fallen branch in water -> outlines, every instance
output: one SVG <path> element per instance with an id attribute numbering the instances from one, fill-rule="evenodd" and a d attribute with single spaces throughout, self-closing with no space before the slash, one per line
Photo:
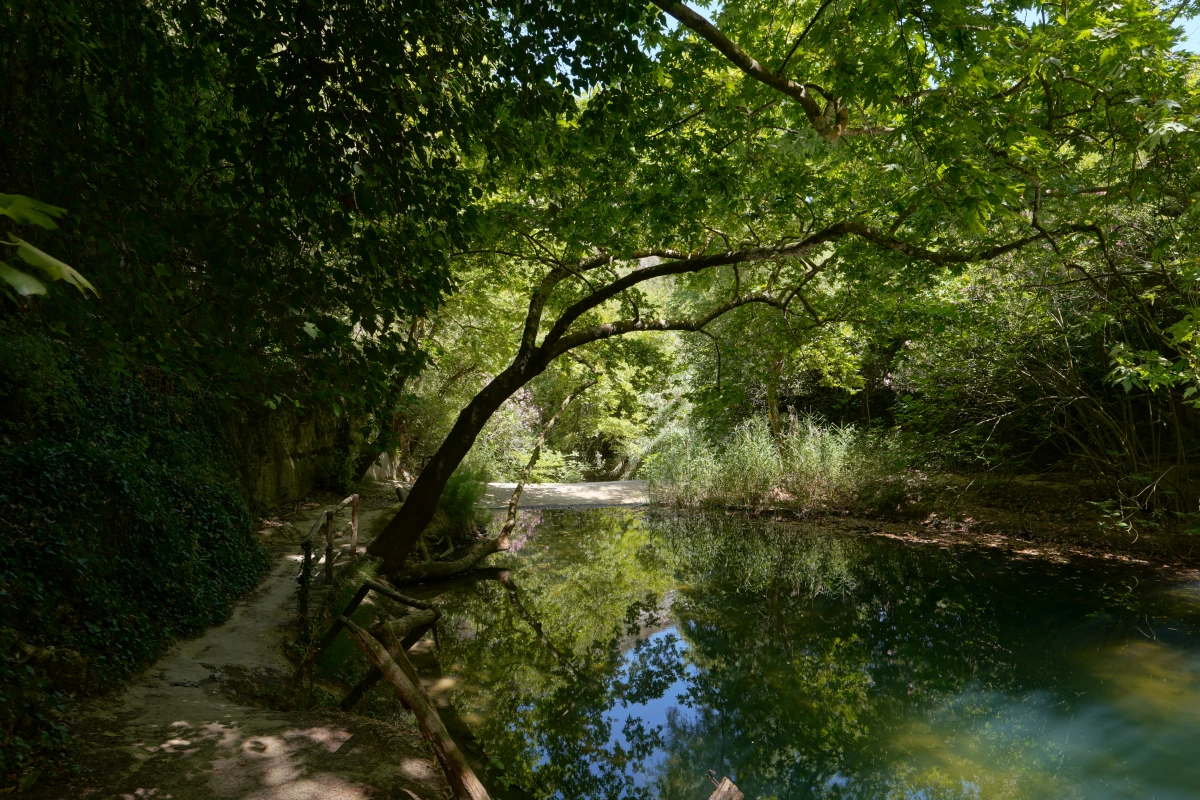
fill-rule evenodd
<path id="1" fill-rule="evenodd" d="M 420 640 L 434 625 L 440 615 L 435 610 L 411 612 L 400 619 L 381 624 L 381 628 L 388 631 L 386 636 L 379 636 L 391 653 L 394 649 L 389 640 L 397 640 L 402 651 L 406 652 Z M 384 675 L 377 669 L 372 669 L 370 673 L 354 686 L 339 705 L 340 709 L 345 712 L 351 711 Z"/>

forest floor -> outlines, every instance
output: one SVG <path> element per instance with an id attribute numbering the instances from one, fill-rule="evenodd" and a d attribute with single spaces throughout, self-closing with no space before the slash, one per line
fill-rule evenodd
<path id="1" fill-rule="evenodd" d="M 273 524 L 259 532 L 272 556 L 272 567 L 258 588 L 240 602 L 229 619 L 193 639 L 181 641 L 118 693 L 92 702 L 79 710 L 73 729 L 75 770 L 67 779 L 34 786 L 25 796 L 50 800 L 89 798 L 108 800 L 239 798 L 249 800 L 434 800 L 450 796 L 440 768 L 414 726 L 408 730 L 366 718 L 332 711 L 288 712 L 267 710 L 252 704 L 256 686 L 288 685 L 295 671 L 283 649 L 296 621 L 295 589 L 299 562 L 296 531 L 305 532 L 327 504 L 306 503 L 291 515 L 293 525 Z M 372 510 L 365 511 L 363 524 L 369 523 Z"/>

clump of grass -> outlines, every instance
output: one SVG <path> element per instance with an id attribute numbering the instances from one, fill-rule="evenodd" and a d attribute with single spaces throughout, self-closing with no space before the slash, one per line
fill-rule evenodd
<path id="1" fill-rule="evenodd" d="M 680 507 L 721 506 L 755 507 L 790 506 L 819 510 L 888 511 L 902 504 L 918 476 L 908 467 L 902 448 L 893 436 L 848 425 L 831 425 L 812 418 L 793 418 L 780 437 L 774 436 L 764 418 L 748 419 L 716 446 L 689 429 L 667 438 L 647 463 L 651 500 L 656 504 Z"/>

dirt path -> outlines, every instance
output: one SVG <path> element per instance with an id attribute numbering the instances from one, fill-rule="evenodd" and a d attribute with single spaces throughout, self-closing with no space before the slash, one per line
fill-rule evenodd
<path id="1" fill-rule="evenodd" d="M 92 704 L 75 727 L 80 746 L 73 752 L 81 772 L 68 783 L 34 786 L 31 796 L 58 799 L 85 797 L 119 800 L 138 798 L 284 800 L 441 799 L 450 792 L 437 764 L 415 730 L 405 731 L 365 718 L 333 712 L 273 712 L 237 701 L 238 692 L 266 677 L 290 676 L 293 671 L 281 648 L 295 614 L 294 593 L 299 559 L 295 543 L 268 544 L 274 556 L 271 571 L 260 586 L 237 607 L 229 620 L 194 639 L 180 642 L 119 694 Z M 314 517 L 296 523 L 306 533 Z"/>
<path id="2" fill-rule="evenodd" d="M 271 570 L 259 587 L 237 606 L 229 619 L 193 639 L 176 643 L 165 655 L 118 693 L 81 707 L 72 728 L 79 744 L 73 751 L 75 774 L 67 779 L 35 785 L 26 796 L 48 800 L 132 800 L 140 798 L 270 800 L 391 800 L 440 800 L 450 795 L 443 774 L 418 732 L 335 711 L 277 712 L 247 702 L 257 686 L 280 685 L 294 672 L 282 649 L 296 616 L 294 595 L 299 558 L 294 529 L 307 532 L 320 509 L 314 507 L 308 517 L 295 520 L 295 529 L 268 528 L 260 533 L 273 556 Z M 645 505 L 648 501 L 645 481 L 528 485 L 521 504 L 523 508 L 584 507 Z M 514 484 L 491 484 L 483 506 L 506 508 Z M 368 530 L 373 511 L 365 511 L 360 526 Z M 292 530 L 291 538 L 279 536 L 280 530 Z"/>
<path id="3" fill-rule="evenodd" d="M 580 507 L 631 506 L 648 504 L 648 483 L 641 480 L 622 481 L 534 484 L 526 485 L 519 504 L 519 508 L 557 508 Z M 490 483 L 488 487 L 488 493 L 480 503 L 486 508 L 507 508 L 515 483 Z"/>

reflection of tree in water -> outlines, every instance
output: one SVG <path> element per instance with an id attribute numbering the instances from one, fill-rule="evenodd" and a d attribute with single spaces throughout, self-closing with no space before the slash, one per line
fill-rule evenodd
<path id="1" fill-rule="evenodd" d="M 1052 793 L 1052 753 L 1035 730 L 1042 718 L 1008 700 L 1021 684 L 1054 687 L 1057 664 L 1043 656 L 1016 658 L 1009 650 L 1039 654 L 1058 626 L 1032 630 L 1007 599 L 1027 591 L 1029 579 L 999 570 L 979 578 L 988 563 L 945 552 L 855 536 L 800 533 L 795 527 L 711 517 L 650 518 L 617 511 L 559 517 L 551 552 L 534 536 L 508 586 L 492 580 L 449 598 L 448 617 L 459 622 L 442 637 L 442 660 L 462 679 L 455 702 L 473 712 L 475 731 L 511 778 L 536 796 L 580 798 L 658 797 L 681 800 L 707 797 L 703 776 L 709 768 L 733 774 L 747 797 L 870 797 L 921 790 L 928 797 L 955 797 L 1002 789 L 1009 795 Z M 640 718 L 633 707 L 680 689 L 684 694 L 661 728 Z M 655 611 L 669 599 L 679 635 L 644 636 L 663 629 Z M 947 730 L 957 736 L 953 749 L 944 742 Z"/>
<path id="2" fill-rule="evenodd" d="M 863 540 L 859 537 L 823 532 L 799 532 L 794 525 L 769 521 L 750 523 L 716 515 L 654 515 L 648 522 L 658 535 L 656 541 L 664 558 L 683 579 L 689 582 L 710 581 L 723 592 L 769 592 L 772 597 L 780 595 L 797 596 L 843 595 L 852 592 L 858 584 L 864 555 Z"/>
<path id="3" fill-rule="evenodd" d="M 694 713 L 674 716 L 665 735 L 670 756 L 658 778 L 657 797 L 694 798 L 694 776 L 715 765 L 734 773 L 747 797 L 882 796 L 919 790 L 927 797 L 974 796 L 989 775 L 969 770 L 961 777 L 948 774 L 955 754 L 927 769 L 916 763 L 929 754 L 929 725 L 916 737 L 897 734 L 903 720 L 921 717 L 931 726 L 957 728 L 996 716 L 1016 678 L 1012 656 L 1000 643 L 1015 635 L 1020 622 L 996 618 L 993 594 L 981 588 L 966 564 L 950 553 L 837 534 L 800 534 L 790 525 L 748 525 L 715 518 L 684 518 L 664 523 L 664 550 L 687 582 L 673 608 L 694 670 L 684 702 Z M 979 746 L 992 750 L 974 763 L 1003 768 L 1005 780 L 1031 772 L 1053 754 L 1035 751 L 1028 720 L 1016 713 L 995 722 L 1004 730 Z"/>
<path id="4" fill-rule="evenodd" d="M 471 592 L 458 592 L 446 598 L 447 624 L 441 639 L 441 658 L 461 678 L 456 703 L 476 715 L 475 731 L 492 756 L 500 760 L 508 777 L 536 796 L 591 797 L 651 797 L 646 791 L 638 791 L 626 770 L 663 744 L 656 729 L 625 725 L 626 746 L 616 744 L 608 710 L 628 697 L 631 703 L 673 681 L 684 663 L 676 654 L 640 652 L 636 667 L 623 671 L 621 645 L 651 609 L 656 608 L 672 585 L 638 513 L 594 512 L 558 515 L 569 530 L 555 539 L 555 553 L 547 553 L 535 540 L 521 552 L 521 570 L 512 573 L 507 583 L 483 580 Z"/>

